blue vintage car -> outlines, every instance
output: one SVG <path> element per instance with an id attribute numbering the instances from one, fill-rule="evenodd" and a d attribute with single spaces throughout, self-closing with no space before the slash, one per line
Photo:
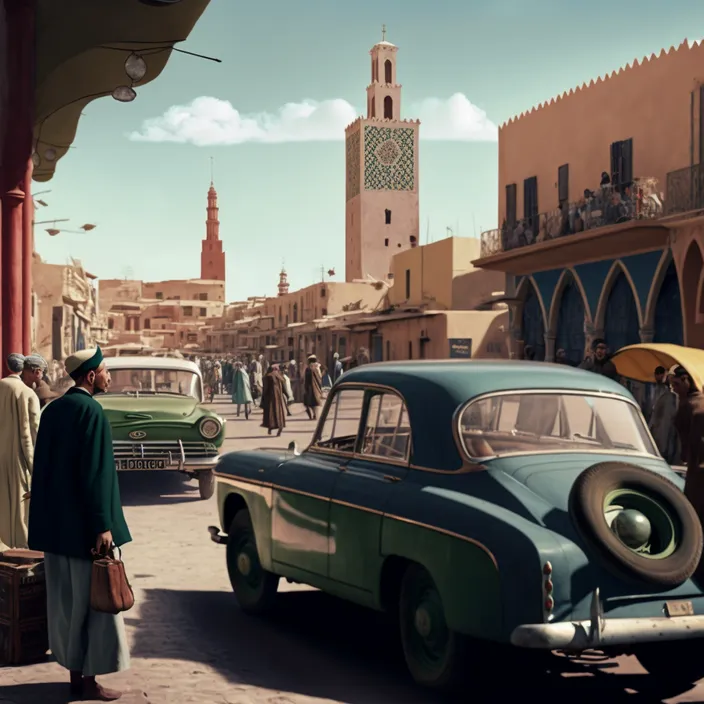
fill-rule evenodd
<path id="1" fill-rule="evenodd" d="M 305 451 L 247 451 L 224 454 L 216 469 L 220 527 L 209 527 L 213 540 L 227 545 L 227 566 L 237 601 L 245 612 L 261 612 L 273 606 L 280 577 L 310 585 L 350 601 L 397 615 L 407 666 L 417 683 L 438 688 L 454 687 L 495 643 L 527 662 L 540 652 L 602 650 L 607 656 L 634 653 L 656 681 L 671 692 L 687 689 L 704 674 L 704 663 L 698 651 L 704 632 L 704 594 L 694 578 L 702 553 L 702 530 L 698 517 L 682 492 L 683 483 L 659 455 L 638 406 L 626 388 L 602 376 L 560 365 L 506 361 L 412 361 L 361 366 L 345 374 L 332 390 L 311 443 Z"/>

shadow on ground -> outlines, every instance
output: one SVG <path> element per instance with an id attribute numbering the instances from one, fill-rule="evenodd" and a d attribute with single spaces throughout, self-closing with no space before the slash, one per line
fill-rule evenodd
<path id="1" fill-rule="evenodd" d="M 197 482 L 178 472 L 157 470 L 152 472 L 146 471 L 134 471 L 118 473 L 120 488 L 120 493 L 123 506 L 148 506 L 190 502 L 200 500 Z"/>
<path id="2" fill-rule="evenodd" d="M 209 664 L 235 685 L 247 685 L 356 704 L 452 702 L 419 689 L 409 681 L 395 629 L 384 616 L 314 591 L 282 592 L 276 613 L 266 619 L 247 617 L 239 611 L 232 595 L 225 592 L 146 590 L 132 655 L 138 658 L 174 658 Z M 653 684 L 646 675 L 612 674 L 613 662 L 582 664 L 555 657 L 554 670 L 536 678 L 534 682 L 512 681 L 512 668 L 497 661 L 493 675 L 481 694 L 478 681 L 472 685 L 472 701 L 478 704 L 500 701 L 536 700 L 568 701 L 572 704 L 592 704 L 598 700 L 615 704 L 651 704 L 662 700 L 644 694 Z M 156 621 L 180 619 L 179 637 L 166 643 L 156 635 L 162 629 L 153 627 Z"/>

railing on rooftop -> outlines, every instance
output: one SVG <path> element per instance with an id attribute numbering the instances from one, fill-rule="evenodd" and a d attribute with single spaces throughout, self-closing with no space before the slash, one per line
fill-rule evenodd
<path id="1" fill-rule="evenodd" d="M 662 216 L 664 211 L 662 194 L 657 193 L 657 179 L 635 179 L 633 188 L 624 188 L 622 193 L 610 185 L 602 186 L 598 190 L 586 192 L 583 198 L 549 212 L 522 219 L 512 226 L 505 222 L 503 227 L 481 233 L 480 257 L 485 257 L 538 243 L 633 220 L 656 219 Z"/>
<path id="2" fill-rule="evenodd" d="M 665 213 L 669 215 L 704 209 L 704 165 L 700 164 L 667 173 L 666 192 L 666 204 Z"/>

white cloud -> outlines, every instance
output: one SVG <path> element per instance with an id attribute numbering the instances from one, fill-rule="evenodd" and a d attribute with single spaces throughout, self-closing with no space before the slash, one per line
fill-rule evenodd
<path id="1" fill-rule="evenodd" d="M 299 103 L 287 103 L 274 114 L 263 112 L 243 115 L 228 101 L 212 97 L 199 97 L 187 105 L 177 105 L 170 108 L 160 117 L 145 120 L 140 130 L 128 135 L 134 141 L 190 143 L 197 146 L 234 145 L 251 142 L 268 143 L 323 141 L 334 141 L 344 139 L 344 128 L 360 114 L 350 103 L 341 99 L 328 100 L 320 102 L 305 100 Z M 488 119 L 485 111 L 473 104 L 460 92 L 447 99 L 429 98 L 408 110 L 407 115 L 422 120 L 421 138 L 439 141 L 496 141 L 498 133 L 497 126 Z"/>

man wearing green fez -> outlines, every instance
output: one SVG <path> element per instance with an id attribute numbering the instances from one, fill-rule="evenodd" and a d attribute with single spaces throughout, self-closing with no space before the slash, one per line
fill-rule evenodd
<path id="1" fill-rule="evenodd" d="M 122 510 L 110 428 L 101 406 L 93 397 L 107 390 L 111 379 L 99 348 L 80 351 L 66 359 L 65 367 L 76 384 L 44 410 L 36 444 L 32 482 L 29 529 L 29 547 L 45 553 L 45 565 L 49 643 L 57 662 L 70 671 L 71 695 L 85 699 L 111 701 L 119 698 L 121 693 L 108 690 L 96 682 L 96 676 L 117 672 L 129 668 L 129 654 L 122 614 L 113 615 L 90 610 L 92 549 L 105 554 L 113 545 L 121 546 L 132 540 Z"/>

